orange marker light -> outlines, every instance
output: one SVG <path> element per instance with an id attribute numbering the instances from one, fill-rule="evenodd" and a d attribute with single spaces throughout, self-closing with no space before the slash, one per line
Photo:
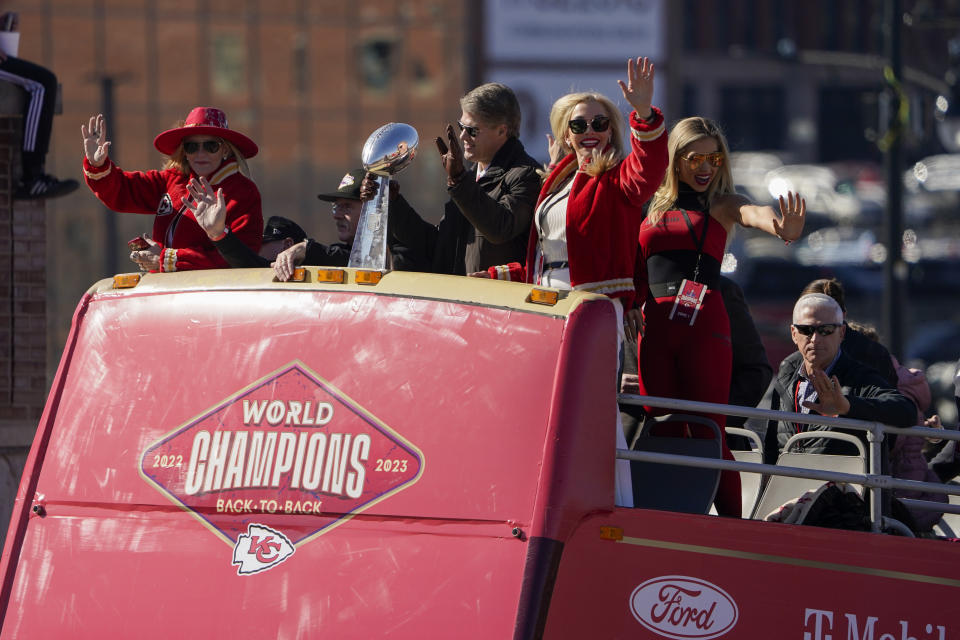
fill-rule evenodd
<path id="1" fill-rule="evenodd" d="M 355 277 L 356 284 L 371 285 L 375 285 L 379 283 L 384 273 L 380 271 L 368 271 L 364 270 L 362 271 L 357 271 Z"/>
<path id="2" fill-rule="evenodd" d="M 302 267 L 296 267 L 290 280 L 294 282 L 301 282 L 305 281 L 306 277 L 306 269 Z"/>
<path id="3" fill-rule="evenodd" d="M 113 277 L 113 288 L 118 289 L 135 287 L 139 282 L 141 278 L 141 275 L 137 273 L 130 273 L 126 274 L 118 274 Z"/>
<path id="4" fill-rule="evenodd" d="M 601 539 L 608 540 L 619 541 L 623 539 L 623 528 L 612 526 L 600 526 L 600 535 Z"/>
<path id="5" fill-rule="evenodd" d="M 344 270 L 340 269 L 318 269 L 317 274 L 317 282 L 336 283 L 341 284 L 345 282 L 346 278 L 346 274 Z"/>
<path id="6" fill-rule="evenodd" d="M 559 298 L 559 291 L 554 291 L 535 288 L 531 290 L 526 302 L 551 306 L 556 305 Z"/>

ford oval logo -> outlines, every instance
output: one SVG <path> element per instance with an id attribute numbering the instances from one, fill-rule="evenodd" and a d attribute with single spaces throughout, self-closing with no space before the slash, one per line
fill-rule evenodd
<path id="1" fill-rule="evenodd" d="M 728 593 L 710 582 L 686 576 L 661 576 L 647 581 L 638 586 L 630 595 L 630 608 L 635 618 L 646 628 L 662 636 L 680 640 L 717 638 L 727 633 L 736 625 L 739 613 L 736 603 Z"/>

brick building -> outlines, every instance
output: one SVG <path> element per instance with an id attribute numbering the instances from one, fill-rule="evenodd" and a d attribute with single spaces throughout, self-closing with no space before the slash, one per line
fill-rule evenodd
<path id="1" fill-rule="evenodd" d="M 55 70 L 63 86 L 63 113 L 56 118 L 48 166 L 57 176 L 81 178 L 79 125 L 96 112 L 113 111 L 107 126 L 114 160 L 127 170 L 159 168 L 162 156 L 152 148 L 153 137 L 198 105 L 220 106 L 227 113 L 231 127 L 250 135 L 262 151 L 249 165 L 263 197 L 264 216 L 283 215 L 299 221 L 307 232 L 322 241 L 335 241 L 328 203 L 318 201 L 314 194 L 335 188 L 344 172 L 358 165 L 363 142 L 374 129 L 391 120 L 412 124 L 422 136 L 421 155 L 400 177 L 404 192 L 427 217 L 439 218 L 444 197 L 442 169 L 434 156 L 433 137 L 443 132 L 436 123 L 455 121 L 465 84 L 465 43 L 458 37 L 465 19 L 463 3 L 432 0 L 382 0 L 358 2 L 291 0 L 39 0 L 21 8 L 21 55 Z M 124 241 L 151 228 L 148 219 L 106 211 L 83 185 L 76 193 L 47 204 L 49 308 L 48 370 L 55 369 L 75 303 L 92 281 L 131 269 Z"/>
<path id="2" fill-rule="evenodd" d="M 10 508 L 45 400 L 47 391 L 45 274 L 44 267 L 46 247 L 45 209 L 43 201 L 13 202 L 12 193 L 19 177 L 22 120 L 21 114 L 26 95 L 19 89 L 6 83 L 0 83 L 0 536 L 5 535 Z"/>

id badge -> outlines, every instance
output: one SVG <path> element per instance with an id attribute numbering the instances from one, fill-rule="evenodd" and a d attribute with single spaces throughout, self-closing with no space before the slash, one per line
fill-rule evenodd
<path id="1" fill-rule="evenodd" d="M 669 319 L 687 323 L 692 326 L 695 321 L 700 309 L 707 290 L 707 285 L 690 280 L 684 279 L 681 283 L 671 311 L 669 315 Z"/>

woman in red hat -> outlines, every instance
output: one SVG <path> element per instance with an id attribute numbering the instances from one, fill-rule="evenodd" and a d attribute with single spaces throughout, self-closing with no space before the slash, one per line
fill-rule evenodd
<path id="1" fill-rule="evenodd" d="M 197 107 L 192 110 L 182 125 L 159 134 L 154 141 L 155 148 L 168 157 L 163 169 L 143 172 L 125 172 L 108 158 L 109 143 L 103 114 L 90 118 L 88 125 L 81 125 L 85 156 L 83 163 L 86 183 L 98 198 L 108 207 L 117 211 L 155 215 L 151 240 L 146 237 L 148 248 L 131 252 L 130 258 L 144 269 L 158 271 L 172 271 L 228 267 L 193 215 L 199 205 L 226 207 L 226 233 L 233 233 L 256 253 L 260 248 L 263 226 L 260 193 L 250 178 L 246 160 L 258 154 L 258 146 L 245 135 L 229 128 L 225 115 L 221 110 L 209 107 Z"/>

